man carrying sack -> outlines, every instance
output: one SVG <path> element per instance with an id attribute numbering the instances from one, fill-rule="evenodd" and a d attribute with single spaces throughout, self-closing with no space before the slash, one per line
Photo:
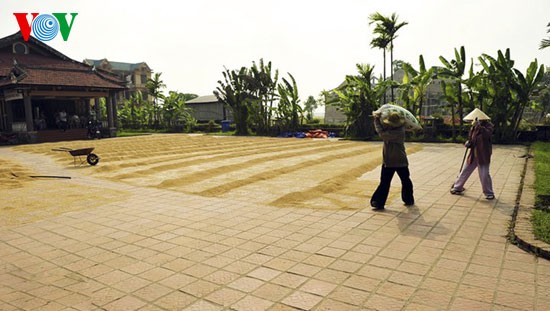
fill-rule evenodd
<path id="1" fill-rule="evenodd" d="M 410 206 L 414 205 L 413 184 L 410 178 L 407 155 L 404 144 L 405 140 L 405 120 L 396 112 L 390 112 L 387 118 L 381 119 L 381 112 L 373 112 L 375 129 L 383 141 L 383 164 L 381 170 L 381 176 L 379 185 L 371 197 L 370 204 L 373 210 L 383 210 L 389 193 L 391 183 L 394 173 L 397 173 L 401 180 L 402 186 L 401 197 L 405 205 Z"/>

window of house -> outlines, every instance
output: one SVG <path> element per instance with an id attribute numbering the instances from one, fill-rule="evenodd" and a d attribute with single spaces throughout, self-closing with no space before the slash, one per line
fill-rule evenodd
<path id="1" fill-rule="evenodd" d="M 144 84 L 146 83 L 148 79 L 147 76 L 148 75 L 142 74 L 141 77 L 141 83 Z"/>
<path id="2" fill-rule="evenodd" d="M 28 54 L 28 48 L 26 44 L 19 42 L 17 42 L 13 44 L 13 53 L 16 54 Z"/>

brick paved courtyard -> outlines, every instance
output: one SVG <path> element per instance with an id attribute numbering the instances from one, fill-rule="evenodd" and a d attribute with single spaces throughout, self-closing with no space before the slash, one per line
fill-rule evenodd
<path id="1" fill-rule="evenodd" d="M 463 154 L 463 147 L 455 144 L 422 144 L 423 149 L 409 156 L 411 173 L 415 188 L 416 205 L 407 209 L 395 194 L 384 212 L 373 212 L 367 205 L 368 197 L 374 189 L 365 189 L 363 206 L 352 209 L 319 209 L 280 207 L 259 203 L 256 197 L 247 197 L 246 192 L 234 197 L 208 197 L 96 178 L 59 164 L 48 157 L 0 147 L 0 158 L 13 159 L 46 175 L 63 173 L 74 177 L 69 180 L 43 181 L 59 183 L 59 189 L 76 185 L 126 193 L 123 199 L 65 213 L 39 221 L 0 229 L 0 310 L 547 310 L 550 303 L 550 262 L 536 257 L 509 243 L 506 238 L 525 163 L 525 146 L 495 146 L 491 169 L 497 200 L 487 201 L 482 195 L 476 174 L 466 184 L 467 192 L 462 196 L 449 195 L 449 187 L 457 174 Z M 379 173 L 378 167 L 359 178 L 377 184 Z M 396 178 L 392 191 L 400 189 Z"/>

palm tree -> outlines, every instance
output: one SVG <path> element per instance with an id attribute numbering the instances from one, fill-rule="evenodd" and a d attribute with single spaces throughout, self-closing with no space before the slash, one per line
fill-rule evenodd
<path id="1" fill-rule="evenodd" d="M 390 17 L 386 17 L 377 12 L 368 17 L 371 21 L 370 24 L 377 23 L 373 33 L 379 34 L 382 37 L 389 39 L 390 59 L 391 68 L 390 73 L 390 77 L 393 82 L 393 74 L 394 70 L 393 65 L 393 55 L 394 41 L 397 37 L 397 31 L 402 27 L 408 24 L 408 22 L 402 22 L 398 23 L 398 16 L 394 12 Z M 394 101 L 394 97 L 393 86 L 391 89 L 392 102 Z"/>
<path id="2" fill-rule="evenodd" d="M 388 37 L 384 34 L 380 34 L 380 36 L 375 38 L 371 41 L 371 46 L 375 48 L 379 48 L 383 50 L 383 76 L 384 82 L 386 79 L 386 51 L 390 42 L 390 38 Z M 386 103 L 386 97 L 385 95 L 383 101 L 385 105 Z"/>
<path id="3" fill-rule="evenodd" d="M 319 106 L 317 101 L 313 96 L 309 96 L 304 104 L 304 109 L 303 109 L 306 113 L 306 117 L 307 121 L 312 121 L 313 119 L 313 114 L 314 110 L 318 108 L 318 106 Z"/>
<path id="4" fill-rule="evenodd" d="M 162 73 L 155 73 L 154 77 L 152 80 L 151 78 L 147 80 L 146 84 L 146 88 L 147 88 L 149 93 L 153 98 L 153 102 L 155 123 L 159 122 L 159 117 L 158 100 L 159 98 L 163 99 L 162 89 L 166 87 L 164 83 L 160 78 L 160 77 Z"/>
<path id="5" fill-rule="evenodd" d="M 539 49 L 544 49 L 548 47 L 550 47 L 550 37 L 546 39 L 542 39 L 540 45 Z M 549 22 L 547 26 L 548 28 L 547 33 L 550 33 L 550 24 Z"/>

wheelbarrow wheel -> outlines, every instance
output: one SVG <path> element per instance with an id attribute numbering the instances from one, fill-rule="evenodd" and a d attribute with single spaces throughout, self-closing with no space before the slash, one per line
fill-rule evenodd
<path id="1" fill-rule="evenodd" d="M 92 153 L 91 153 L 87 155 L 87 161 L 90 165 L 94 166 L 99 162 L 99 158 L 96 154 Z"/>

